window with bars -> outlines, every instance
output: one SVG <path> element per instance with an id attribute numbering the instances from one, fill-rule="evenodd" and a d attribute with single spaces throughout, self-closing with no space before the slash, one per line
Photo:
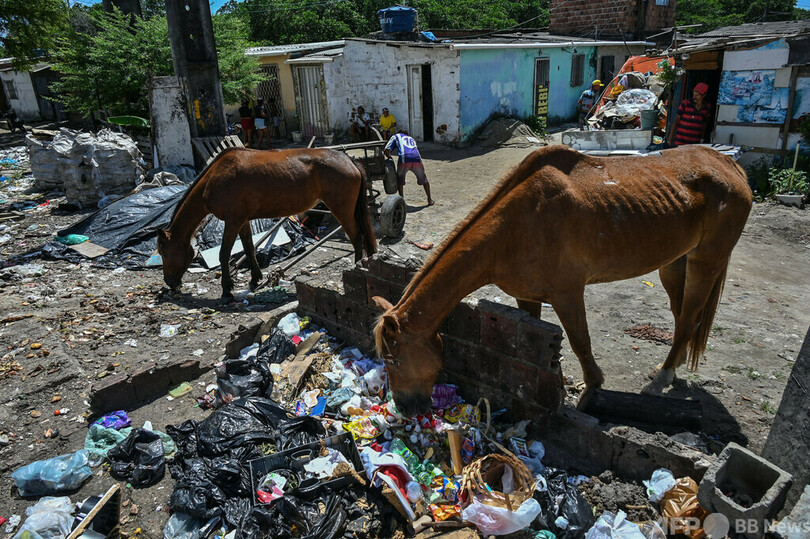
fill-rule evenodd
<path id="1" fill-rule="evenodd" d="M 570 86 L 577 87 L 582 85 L 584 81 L 584 76 L 585 54 L 572 54 L 571 71 L 571 75 Z"/>
<path id="2" fill-rule="evenodd" d="M 18 97 L 15 86 L 14 81 L 4 81 L 4 84 L 6 91 L 7 96 L 9 100 L 14 100 L 18 99 Z"/>
<path id="3" fill-rule="evenodd" d="M 278 126 L 279 130 L 279 135 L 282 137 L 286 136 L 286 126 L 283 103 L 279 79 L 279 69 L 277 64 L 269 64 L 261 66 L 261 71 L 269 78 L 259 84 L 256 91 L 257 97 L 263 99 L 266 105 L 275 104 L 276 109 L 274 114 L 279 114 L 280 121 Z"/>

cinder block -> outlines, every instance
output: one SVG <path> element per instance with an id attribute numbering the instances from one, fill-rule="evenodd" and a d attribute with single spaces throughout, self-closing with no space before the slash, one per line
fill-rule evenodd
<path id="1" fill-rule="evenodd" d="M 475 356 L 475 347 L 472 343 L 450 336 L 443 336 L 443 370 L 456 375 L 467 373 L 467 359 Z"/>
<path id="2" fill-rule="evenodd" d="M 764 520 L 774 518 L 784 505 L 788 490 L 792 483 L 792 476 L 763 458 L 734 443 L 729 443 L 719 456 L 716 462 L 706 472 L 699 486 L 698 500 L 702 507 L 710 512 L 721 513 L 729 519 L 733 530 L 737 521 L 756 521 L 758 526 L 747 526 L 742 535 L 751 538 L 761 538 L 764 534 Z"/>
<path id="3" fill-rule="evenodd" d="M 444 321 L 440 329 L 441 333 L 450 335 L 467 341 L 476 343 L 480 342 L 481 336 L 481 314 L 476 304 L 464 300 L 455 307 Z"/>
<path id="4" fill-rule="evenodd" d="M 402 286 L 406 286 L 415 274 L 419 267 L 418 263 L 412 261 L 412 259 L 405 260 L 388 258 L 389 259 L 379 261 L 379 277 Z"/>
<path id="5" fill-rule="evenodd" d="M 551 369 L 553 360 L 559 357 L 562 343 L 562 329 L 558 326 L 531 316 L 525 316 L 519 321 L 517 343 L 517 357 L 522 360 L 536 365 L 543 369 Z"/>
<path id="6" fill-rule="evenodd" d="M 518 323 L 526 313 L 518 309 L 485 300 L 478 301 L 478 307 L 481 313 L 481 342 L 484 346 L 511 356 L 516 356 L 518 329 Z"/>
<path id="7" fill-rule="evenodd" d="M 467 361 L 467 375 L 488 385 L 494 388 L 500 388 L 501 365 L 509 356 L 481 346 L 477 346 L 472 348 L 472 354 Z"/>
<path id="8" fill-rule="evenodd" d="M 511 393 L 523 399 L 527 399 L 534 398 L 538 390 L 537 384 L 538 380 L 538 367 L 524 363 L 517 359 L 503 358 L 500 361 L 499 387 L 503 390 Z"/>
<path id="9" fill-rule="evenodd" d="M 357 302 L 366 303 L 368 299 L 366 295 L 366 278 L 367 270 L 360 268 L 354 268 L 343 272 L 343 282 L 344 292 L 347 297 Z"/>
<path id="10" fill-rule="evenodd" d="M 303 308 L 309 310 L 316 310 L 316 289 L 313 285 L 315 281 L 311 278 L 299 278 L 295 280 L 296 293 L 299 305 Z"/>
<path id="11" fill-rule="evenodd" d="M 323 317 L 333 320 L 338 320 L 338 308 L 339 298 L 343 297 L 336 291 L 326 288 L 316 288 L 316 312 Z"/>
<path id="12" fill-rule="evenodd" d="M 366 278 L 366 286 L 367 304 L 375 308 L 376 306 L 372 298 L 375 296 L 379 296 L 387 300 L 392 304 L 397 304 L 397 299 L 391 290 L 391 283 L 383 280 L 369 273 Z"/>

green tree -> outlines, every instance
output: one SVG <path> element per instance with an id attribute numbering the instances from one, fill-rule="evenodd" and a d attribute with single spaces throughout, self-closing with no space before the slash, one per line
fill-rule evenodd
<path id="1" fill-rule="evenodd" d="M 5 55 L 13 57 L 13 65 L 15 69 L 22 70 L 27 69 L 55 45 L 56 40 L 68 30 L 68 7 L 64 0 L 2 0 L 0 12 L 0 41 Z"/>
<path id="2" fill-rule="evenodd" d="M 250 97 L 256 88 L 267 77 L 259 71 L 258 61 L 253 57 L 248 57 L 243 52 L 252 45 L 247 39 L 248 33 L 248 26 L 239 18 L 230 14 L 215 14 L 212 19 L 217 46 L 218 64 L 224 99 L 225 103 L 237 103 Z"/>
<path id="3" fill-rule="evenodd" d="M 60 80 L 52 84 L 53 93 L 67 110 L 86 113 L 104 109 L 114 114 L 129 114 L 149 117 L 149 82 L 153 76 L 173 75 L 173 68 L 166 16 L 155 15 L 146 20 L 138 19 L 131 21 L 131 17 L 116 10 L 112 13 L 92 12 L 92 31 L 75 32 L 61 39 L 53 57 L 53 69 L 62 75 Z M 249 45 L 246 26 L 234 17 L 220 15 L 213 18 L 223 92 L 226 102 L 237 102 L 241 97 L 249 94 L 264 77 L 258 73 L 257 60 L 245 56 L 244 51 Z"/>
<path id="4" fill-rule="evenodd" d="M 792 20 L 805 11 L 795 7 L 796 0 L 677 0 L 676 25 L 688 25 L 701 24 L 698 28 L 687 29 L 691 33 L 702 33 L 722 27 L 754 22 Z M 769 11 L 766 17 L 766 5 Z"/>
<path id="5" fill-rule="evenodd" d="M 363 37 L 380 29 L 377 10 L 393 5 L 389 0 L 304 0 L 293 4 L 287 0 L 232 0 L 221 8 L 220 13 L 232 13 L 248 24 L 250 39 L 255 42 L 271 45 L 333 40 L 351 37 Z M 508 29 L 519 25 L 536 28 L 548 25 L 548 0 L 457 0 L 453 2 L 442 0 L 413 0 L 408 4 L 417 9 L 420 29 L 438 28 L 445 29 Z"/>

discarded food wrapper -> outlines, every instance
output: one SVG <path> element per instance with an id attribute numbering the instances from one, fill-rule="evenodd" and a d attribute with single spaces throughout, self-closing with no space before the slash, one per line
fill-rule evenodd
<path id="1" fill-rule="evenodd" d="M 458 404 L 446 411 L 443 417 L 444 421 L 451 423 L 464 422 L 462 423 L 474 424 L 478 423 L 480 419 L 480 412 L 478 408 L 471 404 L 466 403 L 462 404 Z"/>
<path id="2" fill-rule="evenodd" d="M 436 521 L 442 521 L 461 516 L 461 507 L 456 504 L 430 504 L 428 508 Z"/>
<path id="3" fill-rule="evenodd" d="M 419 248 L 423 250 L 430 250 L 434 245 L 433 243 L 429 241 L 421 242 L 417 242 L 411 241 L 410 243 Z"/>
<path id="4" fill-rule="evenodd" d="M 364 439 L 371 439 L 376 438 L 379 434 L 379 428 L 374 425 L 368 417 L 362 417 L 344 424 L 344 429 L 352 433 L 355 440 Z"/>
<path id="5" fill-rule="evenodd" d="M 188 382 L 184 382 L 177 387 L 169 391 L 169 395 L 173 398 L 178 398 L 189 393 L 193 390 L 192 386 Z"/>
<path id="6" fill-rule="evenodd" d="M 117 430 L 127 427 L 131 425 L 131 420 L 124 410 L 119 410 L 105 415 L 98 419 L 94 423 L 106 428 L 111 428 Z"/>
<path id="7" fill-rule="evenodd" d="M 646 539 L 637 525 L 626 520 L 627 514 L 620 510 L 615 514 L 609 511 L 602 514 L 590 530 L 585 534 L 585 539 Z"/>

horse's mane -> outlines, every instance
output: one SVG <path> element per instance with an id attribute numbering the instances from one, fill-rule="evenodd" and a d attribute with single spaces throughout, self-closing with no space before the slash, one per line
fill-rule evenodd
<path id="1" fill-rule="evenodd" d="M 531 173 L 538 169 L 537 160 L 549 161 L 551 165 L 551 155 L 563 153 L 568 154 L 572 151 L 565 147 L 548 146 L 539 149 L 526 156 L 522 161 L 503 176 L 496 186 L 489 193 L 473 210 L 465 219 L 459 222 L 435 252 L 428 257 L 420 269 L 414 276 L 404 291 L 402 297 L 407 297 L 412 291 L 419 284 L 426 274 L 430 272 L 444 252 L 454 244 L 463 230 L 476 221 L 504 195 L 513 189 L 519 184 L 530 177 Z"/>
<path id="2" fill-rule="evenodd" d="M 228 147 L 221 152 L 210 162 L 206 166 L 195 178 L 188 187 L 183 194 L 175 207 L 169 223 L 170 228 L 176 216 L 183 204 L 197 184 L 201 180 L 214 164 L 218 162 L 223 156 L 237 150 L 242 150 L 243 148 Z"/>

